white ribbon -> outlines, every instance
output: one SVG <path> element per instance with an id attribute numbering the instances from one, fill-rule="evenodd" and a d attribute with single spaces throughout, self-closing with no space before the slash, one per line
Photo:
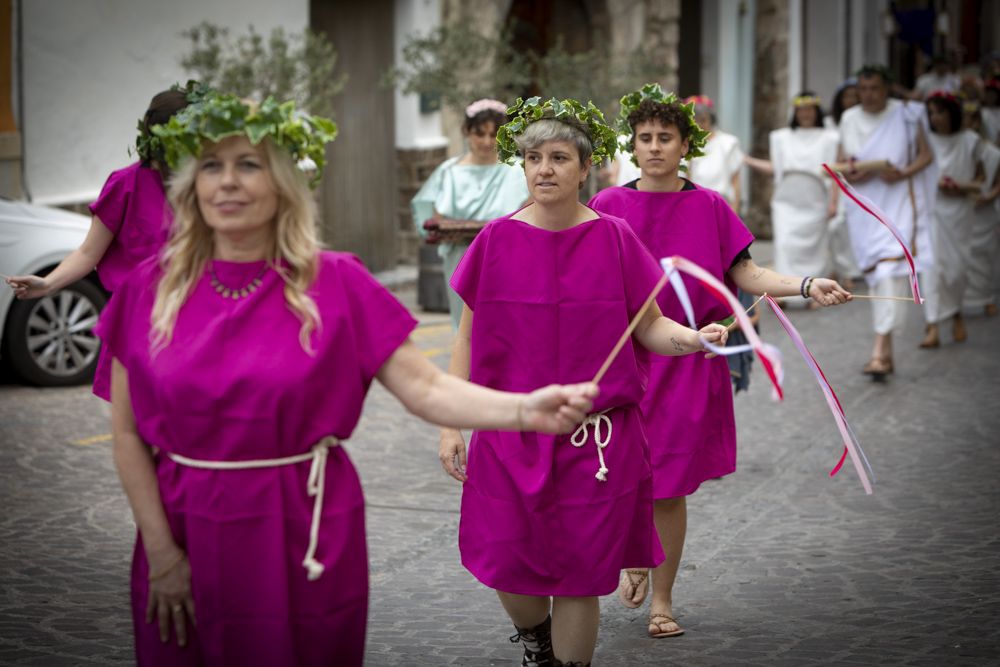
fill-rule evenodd
<path id="1" fill-rule="evenodd" d="M 588 426 L 592 425 L 594 429 L 594 440 L 597 447 L 599 462 L 599 469 L 594 478 L 603 482 L 607 480 L 608 469 L 605 464 L 602 450 L 609 445 L 612 432 L 612 420 L 606 415 L 607 410 L 599 413 L 588 415 L 571 436 L 570 440 L 575 447 L 579 448 L 586 444 L 589 435 Z M 606 431 L 602 434 L 602 424 L 606 425 Z"/>
<path id="2" fill-rule="evenodd" d="M 303 564 L 307 571 L 307 577 L 310 582 L 316 580 L 323 574 L 324 566 L 315 557 L 318 541 L 325 484 L 325 472 L 329 448 L 339 445 L 339 440 L 334 436 L 326 436 L 314 445 L 309 452 L 292 456 L 270 459 L 238 461 L 218 461 L 194 459 L 173 453 L 167 452 L 167 456 L 177 463 L 194 468 L 218 470 L 234 470 L 268 468 L 278 467 L 295 464 L 310 460 L 312 461 L 307 481 L 307 495 L 314 498 L 312 519 L 310 527 L 309 542 Z"/>

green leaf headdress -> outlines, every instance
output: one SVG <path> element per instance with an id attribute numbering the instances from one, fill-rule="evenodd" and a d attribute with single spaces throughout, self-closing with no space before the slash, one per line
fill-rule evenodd
<path id="1" fill-rule="evenodd" d="M 617 122 L 618 129 L 621 134 L 630 137 L 622 144 L 622 150 L 631 154 L 632 162 L 638 166 L 634 153 L 634 134 L 633 129 L 629 123 L 629 117 L 640 105 L 644 101 L 648 100 L 656 104 L 677 106 L 687 118 L 687 130 L 688 150 L 684 157 L 689 159 L 699 157 L 705 154 L 703 149 L 706 143 L 709 133 L 701 128 L 695 120 L 695 106 L 694 102 L 682 103 L 673 92 L 664 93 L 658 83 L 650 83 L 643 86 L 638 90 L 623 96 L 620 101 L 620 110 Z"/>
<path id="2" fill-rule="evenodd" d="M 245 135 L 255 146 L 269 136 L 275 144 L 287 151 L 296 162 L 309 159 L 317 166 L 311 185 L 318 183 L 325 163 L 325 144 L 334 140 L 338 131 L 335 123 L 329 119 L 311 115 L 296 109 L 294 100 L 280 103 L 270 96 L 257 106 L 232 95 L 209 92 L 176 114 L 165 124 L 153 126 L 152 132 L 163 145 L 165 160 L 171 169 L 177 169 L 185 159 L 200 156 L 204 140 L 218 142 L 227 137 Z"/>
<path id="3" fill-rule="evenodd" d="M 164 150 L 161 139 L 152 132 L 150 127 L 146 127 L 146 116 L 138 119 L 137 126 L 138 134 L 136 140 L 136 154 L 143 163 L 147 163 L 164 160 Z M 183 86 L 176 82 L 169 90 L 185 93 L 188 104 L 196 103 L 210 92 L 210 88 L 196 80 L 191 79 Z"/>
<path id="4" fill-rule="evenodd" d="M 607 125 L 602 112 L 589 101 L 586 106 L 573 99 L 558 100 L 554 98 L 542 102 L 540 97 L 536 96 L 525 100 L 518 98 L 514 104 L 507 109 L 507 115 L 513 118 L 497 130 L 498 157 L 501 162 L 510 164 L 518 154 L 515 138 L 522 133 L 534 122 L 545 119 L 555 120 L 569 124 L 583 131 L 590 140 L 593 146 L 592 161 L 597 165 L 605 159 L 613 158 L 617 150 L 617 137 L 615 131 Z"/>

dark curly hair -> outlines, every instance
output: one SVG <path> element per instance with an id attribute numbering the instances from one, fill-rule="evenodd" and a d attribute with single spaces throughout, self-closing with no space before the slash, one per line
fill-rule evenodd
<path id="1" fill-rule="evenodd" d="M 673 125 L 677 128 L 682 141 L 688 140 L 691 134 L 688 117 L 681 108 L 681 103 L 665 104 L 646 99 L 641 102 L 635 110 L 630 113 L 627 120 L 632 130 L 632 141 L 635 141 L 635 129 L 639 124 L 649 121 L 656 121 L 665 126 Z"/>

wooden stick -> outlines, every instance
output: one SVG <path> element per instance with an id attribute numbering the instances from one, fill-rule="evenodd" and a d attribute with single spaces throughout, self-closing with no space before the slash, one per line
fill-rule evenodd
<path id="1" fill-rule="evenodd" d="M 668 273 L 664 272 L 643 305 L 633 318 L 625 332 L 621 336 L 612 350 L 596 374 L 592 381 L 594 384 L 598 384 L 636 327 L 646 311 L 654 301 L 656 297 L 668 280 Z"/>
<path id="2" fill-rule="evenodd" d="M 883 295 L 874 295 L 852 294 L 852 299 L 864 299 L 887 300 L 894 300 L 915 303 L 912 297 L 893 296 Z"/>
<path id="3" fill-rule="evenodd" d="M 757 299 L 752 305 L 747 308 L 745 312 L 748 313 L 762 301 L 767 295 L 766 291 L 759 297 Z M 734 319 L 734 320 L 731 324 L 727 326 L 727 331 L 730 332 L 736 328 L 739 324 L 738 319 Z"/>
<path id="4" fill-rule="evenodd" d="M 894 167 L 888 160 L 864 160 L 862 161 L 848 161 L 835 163 L 829 166 L 834 170 L 844 173 L 877 171 L 885 171 Z"/>

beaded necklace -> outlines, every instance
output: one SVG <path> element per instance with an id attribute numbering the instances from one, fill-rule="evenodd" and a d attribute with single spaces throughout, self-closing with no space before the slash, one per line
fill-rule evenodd
<path id="1" fill-rule="evenodd" d="M 223 284 L 218 278 L 213 268 L 209 269 L 211 285 L 219 295 L 227 299 L 239 300 L 248 296 L 256 291 L 262 284 L 262 278 L 268 267 L 266 262 L 261 268 L 257 275 L 248 283 L 242 287 L 238 288 L 230 288 Z"/>

